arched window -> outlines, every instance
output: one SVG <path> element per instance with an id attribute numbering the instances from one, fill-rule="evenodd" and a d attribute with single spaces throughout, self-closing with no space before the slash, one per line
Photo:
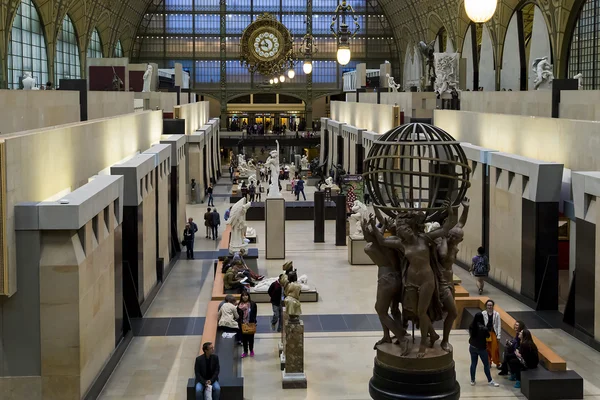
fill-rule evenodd
<path id="1" fill-rule="evenodd" d="M 31 72 L 34 79 L 36 79 L 38 86 L 45 84 L 48 80 L 48 64 L 47 59 L 46 44 L 43 32 L 43 28 L 37 11 L 31 0 L 22 0 L 15 17 L 11 32 L 8 56 L 8 84 L 10 89 L 19 89 L 24 72 Z"/>
<path id="2" fill-rule="evenodd" d="M 120 39 L 115 46 L 114 55 L 115 57 L 120 58 L 124 57 L 123 50 Z"/>
<path id="3" fill-rule="evenodd" d="M 89 45 L 88 46 L 87 54 L 87 58 L 101 58 L 103 57 L 102 50 L 102 45 L 100 39 L 99 33 L 98 33 L 97 29 L 94 29 L 91 36 Z"/>
<path id="4" fill-rule="evenodd" d="M 600 88 L 600 52 L 599 48 L 600 44 L 600 27 L 599 23 L 600 15 L 600 1 L 596 0 L 587 0 L 583 5 L 579 13 L 577 21 L 572 35 L 569 54 L 568 69 L 568 77 L 571 78 L 580 73 L 583 75 L 583 85 L 584 89 L 594 90 Z"/>
<path id="5" fill-rule="evenodd" d="M 70 79 L 77 79 L 81 77 L 81 73 L 79 53 L 79 49 L 77 41 L 77 36 L 71 19 L 66 14 L 62 22 L 62 28 L 58 36 L 56 44 L 55 73 L 55 83 L 58 87 L 61 78 Z"/>

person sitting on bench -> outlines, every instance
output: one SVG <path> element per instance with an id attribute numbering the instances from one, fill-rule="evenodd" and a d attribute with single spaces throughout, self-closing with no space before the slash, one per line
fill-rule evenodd
<path id="1" fill-rule="evenodd" d="M 508 374 L 508 368 L 510 360 L 516 358 L 515 351 L 519 346 L 520 341 L 519 334 L 522 330 L 526 328 L 524 322 L 516 320 L 513 327 L 516 333 L 515 338 L 506 340 L 505 349 L 503 357 L 503 361 L 499 368 L 500 370 L 499 375 L 503 376 Z"/>
<path id="2" fill-rule="evenodd" d="M 515 351 L 516 358 L 511 360 L 509 363 L 509 369 L 511 373 L 509 380 L 516 381 L 514 388 L 521 388 L 521 372 L 524 370 L 532 369 L 537 367 L 539 363 L 539 358 L 538 349 L 534 342 L 531 334 L 529 330 L 525 329 L 519 333 L 520 345 Z"/>
<path id="3" fill-rule="evenodd" d="M 223 277 L 224 287 L 225 290 L 236 290 L 240 293 L 247 287 L 249 286 L 249 282 L 242 282 L 242 279 L 238 279 L 237 276 L 238 275 L 234 268 L 229 268 Z"/>
<path id="4" fill-rule="evenodd" d="M 264 275 L 259 275 L 255 273 L 248 267 L 243 258 L 244 255 L 246 255 L 246 250 L 242 248 L 240 251 L 235 253 L 233 258 L 231 262 L 232 267 L 237 267 L 238 271 L 242 273 L 250 279 L 257 281 L 260 281 L 264 279 Z"/>
<path id="5" fill-rule="evenodd" d="M 220 386 L 218 380 L 220 370 L 220 366 L 218 356 L 214 354 L 214 347 L 211 342 L 207 342 L 202 345 L 203 354 L 195 359 L 195 379 L 196 383 L 195 387 L 196 395 L 196 400 L 204 400 L 204 391 L 210 386 L 213 400 L 219 400 L 220 394 Z"/>

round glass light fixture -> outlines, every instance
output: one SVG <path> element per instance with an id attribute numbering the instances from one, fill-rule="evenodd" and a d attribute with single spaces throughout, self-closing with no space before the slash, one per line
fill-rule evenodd
<path id="1" fill-rule="evenodd" d="M 283 83 L 284 81 L 285 83 L 285 79 L 286 79 L 284 74 L 283 74 L 279 77 L 279 81 Z"/>
<path id="2" fill-rule="evenodd" d="M 349 47 L 350 46 L 340 44 L 337 51 L 337 60 L 340 65 L 344 66 L 346 65 L 350 62 L 351 58 L 351 51 Z"/>
<path id="3" fill-rule="evenodd" d="M 293 79 L 295 76 L 295 71 L 293 69 L 289 69 L 287 72 L 287 74 L 289 79 Z"/>
<path id="4" fill-rule="evenodd" d="M 276 77 L 273 79 L 275 84 L 278 84 L 279 82 L 279 78 Z"/>
<path id="5" fill-rule="evenodd" d="M 496 10 L 497 6 L 497 0 L 465 0 L 465 10 L 469 18 L 475 23 L 483 23 L 489 21 L 493 16 Z"/>
<path id="6" fill-rule="evenodd" d="M 272 79 L 270 79 L 269 82 L 271 85 L 274 84 L 274 80 Z"/>
<path id="7" fill-rule="evenodd" d="M 303 70 L 306 75 L 311 74 L 313 69 L 313 66 L 311 61 L 305 61 L 303 65 Z"/>

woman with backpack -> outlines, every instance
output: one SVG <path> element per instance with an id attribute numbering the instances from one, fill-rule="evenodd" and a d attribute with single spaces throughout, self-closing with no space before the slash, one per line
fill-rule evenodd
<path id="1" fill-rule="evenodd" d="M 479 290 L 479 294 L 482 295 L 485 281 L 484 280 L 489 274 L 490 267 L 488 258 L 485 254 L 485 250 L 483 247 L 479 247 L 477 252 L 479 253 L 472 259 L 472 265 L 470 271 L 469 271 L 476 279 L 477 286 Z"/>

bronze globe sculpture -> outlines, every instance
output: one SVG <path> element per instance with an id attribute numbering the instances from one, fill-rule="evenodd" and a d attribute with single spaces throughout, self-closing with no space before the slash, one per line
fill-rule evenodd
<path id="1" fill-rule="evenodd" d="M 453 350 L 449 340 L 451 329 L 457 313 L 454 297 L 453 266 L 464 235 L 463 229 L 468 215 L 469 203 L 465 196 L 470 185 L 469 180 L 470 170 L 463 148 L 449 134 L 434 126 L 421 123 L 409 123 L 396 128 L 385 134 L 373 144 L 364 163 L 363 175 L 366 189 L 372 198 L 375 215 L 363 223 L 362 229 L 366 243 L 365 252 L 378 267 L 377 295 L 375 307 L 383 329 L 383 338 L 375 344 L 376 355 L 369 390 L 372 399 L 424 400 L 457 400 L 460 396 L 460 387 L 456 379 Z M 443 339 L 433 328 L 433 323 L 443 320 Z M 406 336 L 410 321 L 413 327 L 413 343 Z M 414 326 L 420 331 L 419 347 L 415 346 Z M 461 216 L 456 218 L 460 204 L 463 208 Z"/>
<path id="2" fill-rule="evenodd" d="M 445 201 L 457 206 L 465 196 L 468 188 L 470 171 L 465 154 L 460 144 L 446 132 L 432 125 L 421 123 L 410 123 L 395 128 L 382 136 L 370 149 L 367 157 L 364 162 L 363 175 L 366 189 L 371 196 L 375 209 L 392 218 L 405 211 L 423 211 L 428 221 L 438 221 L 445 210 Z"/>

